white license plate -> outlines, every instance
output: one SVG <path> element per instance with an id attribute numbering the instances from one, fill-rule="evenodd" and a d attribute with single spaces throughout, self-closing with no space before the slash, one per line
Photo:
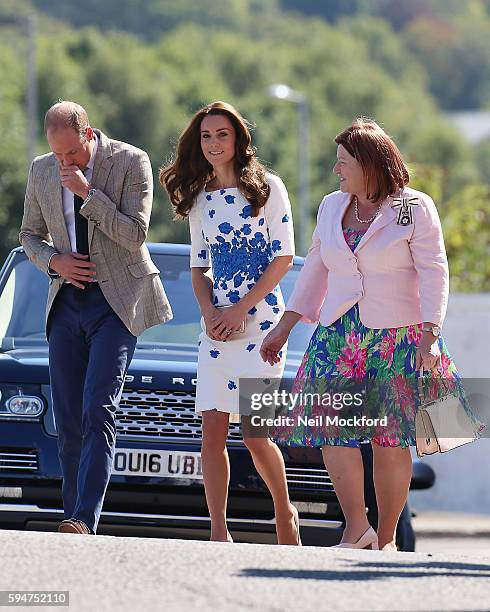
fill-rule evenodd
<path id="1" fill-rule="evenodd" d="M 184 479 L 202 480 L 201 457 L 199 452 L 183 452 L 160 450 L 148 450 L 116 448 L 112 472 L 113 475 L 145 476 Z"/>

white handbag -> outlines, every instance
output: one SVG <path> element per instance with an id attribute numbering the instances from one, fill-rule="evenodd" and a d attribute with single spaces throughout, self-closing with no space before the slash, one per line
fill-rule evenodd
<path id="1" fill-rule="evenodd" d="M 430 401 L 425 400 L 423 388 L 423 368 L 420 368 L 418 380 L 418 389 L 420 404 L 415 417 L 416 443 L 417 456 L 430 455 L 438 452 L 443 453 L 473 441 L 478 438 L 477 427 L 465 410 L 457 393 L 448 391 L 443 397 Z"/>

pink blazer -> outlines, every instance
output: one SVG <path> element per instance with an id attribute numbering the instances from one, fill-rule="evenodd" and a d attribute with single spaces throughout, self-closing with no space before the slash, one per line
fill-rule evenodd
<path id="1" fill-rule="evenodd" d="M 412 222 L 406 226 L 397 223 L 399 208 L 390 196 L 383 204 L 381 210 L 353 252 L 345 241 L 342 230 L 342 219 L 350 200 L 351 195 L 337 191 L 324 197 L 320 205 L 311 246 L 286 308 L 302 315 L 302 320 L 311 323 L 319 322 L 325 326 L 329 326 L 358 302 L 361 322 L 368 328 L 387 328 L 402 327 L 427 321 L 442 326 L 447 306 L 449 287 L 449 273 L 440 220 L 433 200 L 426 194 L 406 187 L 401 195 L 416 199 L 412 208 Z"/>

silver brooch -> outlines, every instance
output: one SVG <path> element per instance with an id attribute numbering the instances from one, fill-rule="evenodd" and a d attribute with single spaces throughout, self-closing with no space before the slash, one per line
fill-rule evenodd
<path id="1" fill-rule="evenodd" d="M 417 206 L 419 202 L 418 197 L 400 197 L 395 199 L 394 197 L 392 207 L 394 209 L 398 209 L 398 214 L 396 223 L 399 225 L 405 226 L 413 224 L 413 207 Z"/>

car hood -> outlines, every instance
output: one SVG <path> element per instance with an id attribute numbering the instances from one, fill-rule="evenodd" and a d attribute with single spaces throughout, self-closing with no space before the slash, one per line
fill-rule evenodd
<path id="1" fill-rule="evenodd" d="M 197 369 L 197 348 L 184 346 L 180 347 L 143 347 L 137 347 L 128 372 L 126 382 L 128 387 L 149 388 L 179 388 L 195 386 L 195 380 Z M 33 348 L 20 348 L 0 353 L 0 380 L 6 382 L 27 382 L 37 384 L 49 384 L 48 349 L 44 346 Z M 289 356 L 289 352 L 284 376 L 289 379 L 294 377 L 300 364 L 302 355 L 298 353 Z"/>

